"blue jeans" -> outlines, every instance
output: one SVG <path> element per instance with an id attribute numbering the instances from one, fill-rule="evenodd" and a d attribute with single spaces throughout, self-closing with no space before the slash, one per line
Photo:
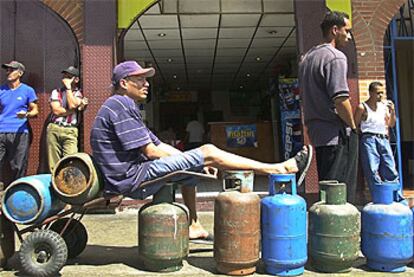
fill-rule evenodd
<path id="1" fill-rule="evenodd" d="M 163 157 L 149 162 L 149 165 L 144 182 L 155 179 L 176 171 L 183 170 L 201 172 L 204 166 L 204 157 L 200 149 L 196 148 L 179 154 Z M 161 189 L 161 187 L 165 185 L 166 180 L 164 180 L 143 188 L 139 188 L 126 195 L 131 198 L 138 199 L 144 199 L 149 196 L 154 194 Z M 179 175 L 169 179 L 170 182 L 177 182 L 186 185 L 191 185 L 195 186 L 197 183 L 195 178 Z"/>
<path id="2" fill-rule="evenodd" d="M 391 147 L 388 139 L 384 137 L 380 137 L 373 135 L 369 135 L 363 134 L 360 143 L 360 153 L 364 174 L 370 189 L 371 190 L 372 185 L 376 184 L 380 184 L 383 182 L 389 182 L 398 181 L 399 179 L 398 173 L 396 169 L 396 166 Z"/>

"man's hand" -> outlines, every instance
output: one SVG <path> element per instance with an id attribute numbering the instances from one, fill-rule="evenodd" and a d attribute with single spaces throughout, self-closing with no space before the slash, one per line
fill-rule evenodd
<path id="1" fill-rule="evenodd" d="M 395 112 L 395 106 L 393 102 L 391 101 L 393 100 L 387 100 L 387 104 L 386 102 L 388 108 L 390 112 Z"/>
<path id="2" fill-rule="evenodd" d="M 351 105 L 350 101 L 348 97 L 338 97 L 334 99 L 335 106 L 338 116 L 344 121 L 346 125 L 352 129 L 356 129 L 356 125 L 354 119 Z"/>
<path id="3" fill-rule="evenodd" d="M 23 119 L 27 117 L 27 112 L 25 111 L 20 111 L 16 113 L 16 114 L 19 119 Z"/>
<path id="4" fill-rule="evenodd" d="M 85 109 L 88 104 L 88 98 L 84 97 L 83 97 L 79 106 L 78 105 L 78 110 L 81 111 Z"/>
<path id="5" fill-rule="evenodd" d="M 394 103 L 390 100 L 386 100 L 386 104 L 388 108 L 388 110 L 385 117 L 385 121 L 387 126 L 392 128 L 395 126 L 396 122 L 396 116 Z"/>
<path id="6" fill-rule="evenodd" d="M 214 167 L 209 166 L 206 166 L 203 168 L 203 172 L 208 175 L 213 175 L 211 176 L 217 177 L 218 173 L 218 169 Z"/>
<path id="7" fill-rule="evenodd" d="M 62 81 L 63 84 L 67 90 L 70 90 L 72 88 L 72 84 L 75 78 L 76 77 L 71 77 L 73 78 L 63 78 Z"/>

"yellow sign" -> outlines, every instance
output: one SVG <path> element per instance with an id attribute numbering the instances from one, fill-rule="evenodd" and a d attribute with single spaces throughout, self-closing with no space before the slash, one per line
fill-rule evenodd
<path id="1" fill-rule="evenodd" d="M 326 5 L 330 10 L 334 11 L 338 11 L 347 13 L 349 15 L 351 24 L 352 24 L 352 11 L 351 0 L 326 0 Z"/>
<path id="2" fill-rule="evenodd" d="M 127 28 L 131 25 L 135 18 L 156 2 L 159 2 L 156 0 L 118 0 L 118 28 Z"/>

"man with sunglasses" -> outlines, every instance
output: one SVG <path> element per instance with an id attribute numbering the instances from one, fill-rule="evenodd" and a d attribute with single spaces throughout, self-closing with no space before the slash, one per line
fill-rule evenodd
<path id="1" fill-rule="evenodd" d="M 299 171 L 299 183 L 303 178 L 309 166 L 312 156 L 312 148 L 306 147 L 293 158 L 282 163 L 275 164 L 263 163 L 226 152 L 210 144 L 205 145 L 189 151 L 182 152 L 175 148 L 162 142 L 145 126 L 137 105 L 146 101 L 149 90 L 149 84 L 146 78 L 154 76 L 155 72 L 154 68 L 143 68 L 134 61 L 126 61 L 116 66 L 113 71 L 112 84 L 115 92 L 104 103 L 98 112 L 91 133 L 91 144 L 94 158 L 103 176 L 105 183 L 104 190 L 105 194 L 120 194 L 137 199 L 143 199 L 155 193 L 161 188 L 162 184 L 156 184 L 143 188 L 139 188 L 142 182 L 151 180 L 179 170 L 198 171 L 216 175 L 218 169 L 253 170 L 258 174 L 282 173 L 295 173 Z M 183 196 L 184 200 L 190 211 L 190 224 L 189 235 L 190 239 L 202 239 L 207 237 L 208 233 L 197 220 L 195 200 L 195 190 L 183 190 Z"/>
<path id="2" fill-rule="evenodd" d="M 7 80 L 0 88 L 0 182 L 4 182 L 3 167 L 6 161 L 10 164 L 10 177 L 12 181 L 25 175 L 27 169 L 30 139 L 28 121 L 28 119 L 35 117 L 38 113 L 37 97 L 33 88 L 21 82 L 21 78 L 25 71 L 25 66 L 21 63 L 17 61 L 12 61 L 1 66 L 6 70 Z"/>
<path id="3" fill-rule="evenodd" d="M 348 201 L 354 204 L 356 191 L 358 152 L 358 138 L 350 100 L 347 79 L 347 56 L 337 49 L 343 47 L 351 40 L 351 26 L 348 14 L 332 11 L 326 14 L 321 24 L 323 39 L 322 43 L 310 49 L 302 58 L 299 65 L 299 77 L 305 124 L 307 128 L 309 137 L 316 150 L 317 169 L 320 181 L 325 180 L 336 180 L 346 183 L 347 189 Z"/>
<path id="4" fill-rule="evenodd" d="M 50 99 L 50 105 L 52 114 L 50 122 L 47 127 L 47 137 L 48 159 L 49 169 L 52 174 L 54 169 L 54 168 L 58 161 L 65 156 L 79 152 L 78 151 L 78 131 L 79 115 L 80 111 L 84 110 L 88 103 L 88 99 L 82 95 L 79 85 L 80 79 L 79 70 L 73 66 L 70 66 L 62 71 L 62 87 L 53 90 Z"/>

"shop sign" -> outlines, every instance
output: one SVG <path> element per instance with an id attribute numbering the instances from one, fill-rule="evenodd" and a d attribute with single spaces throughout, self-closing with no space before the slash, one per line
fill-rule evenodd
<path id="1" fill-rule="evenodd" d="M 237 125 L 225 126 L 227 147 L 239 148 L 240 147 L 258 147 L 257 136 L 256 124 L 250 124 L 248 125 Z"/>

